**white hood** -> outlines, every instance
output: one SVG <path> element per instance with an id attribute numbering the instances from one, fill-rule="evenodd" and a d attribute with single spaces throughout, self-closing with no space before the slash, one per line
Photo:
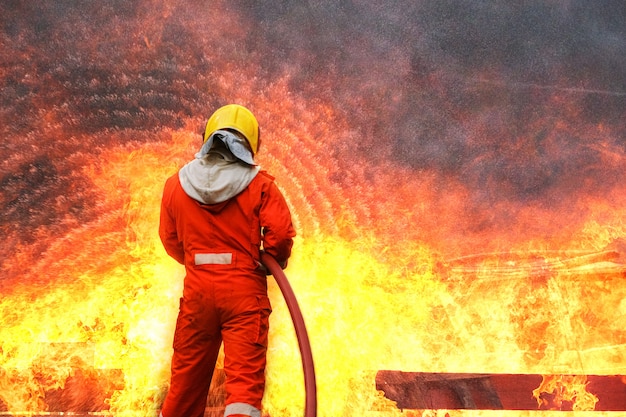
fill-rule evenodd
<path id="1" fill-rule="evenodd" d="M 199 152 L 194 160 L 185 165 L 179 172 L 179 177 L 183 190 L 192 198 L 204 204 L 215 204 L 223 202 L 237 195 L 246 188 L 260 170 L 260 166 L 243 163 L 224 146 L 213 146 L 209 152 L 203 155 Z"/>

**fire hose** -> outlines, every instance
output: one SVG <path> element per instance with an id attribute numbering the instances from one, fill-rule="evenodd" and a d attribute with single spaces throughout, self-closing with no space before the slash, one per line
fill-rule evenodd
<path id="1" fill-rule="evenodd" d="M 305 396 L 305 417 L 316 417 L 317 413 L 317 402 L 315 372 L 311 348 L 304 320 L 295 295 L 287 278 L 282 269 L 274 258 L 263 251 L 261 255 L 261 261 L 274 277 L 283 295 L 290 313 L 294 326 L 299 346 L 304 374 Z"/>

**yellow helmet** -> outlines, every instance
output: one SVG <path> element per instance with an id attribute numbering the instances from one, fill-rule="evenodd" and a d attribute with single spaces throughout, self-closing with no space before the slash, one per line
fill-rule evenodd
<path id="1" fill-rule="evenodd" d="M 240 105 L 234 104 L 229 104 L 217 109 L 208 120 L 206 126 L 203 138 L 205 143 L 216 130 L 227 129 L 231 129 L 240 133 L 244 136 L 251 148 L 253 155 L 257 153 L 259 142 L 259 126 L 257 120 L 250 110 Z"/>

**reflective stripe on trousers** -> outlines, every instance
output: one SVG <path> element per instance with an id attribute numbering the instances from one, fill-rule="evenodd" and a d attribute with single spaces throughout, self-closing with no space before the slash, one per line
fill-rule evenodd
<path id="1" fill-rule="evenodd" d="M 228 417 L 228 416 L 240 414 L 252 417 L 260 417 L 261 413 L 259 409 L 256 408 L 251 405 L 244 403 L 233 403 L 226 406 L 224 414 L 224 417 Z"/>
<path id="2" fill-rule="evenodd" d="M 224 414 L 224 417 L 226 417 L 237 414 L 241 414 L 246 415 L 252 417 L 260 417 L 261 415 L 260 410 L 248 404 L 242 403 L 234 403 L 226 406 Z M 162 413 L 160 413 L 160 417 L 164 417 Z"/>

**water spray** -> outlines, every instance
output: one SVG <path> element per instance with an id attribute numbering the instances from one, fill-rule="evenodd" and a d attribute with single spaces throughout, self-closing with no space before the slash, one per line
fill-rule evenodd
<path id="1" fill-rule="evenodd" d="M 274 277 L 283 295 L 290 313 L 294 326 L 299 346 L 303 368 L 306 400 L 305 398 L 305 417 L 316 417 L 317 413 L 317 402 L 315 372 L 311 348 L 304 320 L 295 295 L 287 278 L 282 269 L 271 255 L 264 252 L 261 255 L 261 261 Z"/>

